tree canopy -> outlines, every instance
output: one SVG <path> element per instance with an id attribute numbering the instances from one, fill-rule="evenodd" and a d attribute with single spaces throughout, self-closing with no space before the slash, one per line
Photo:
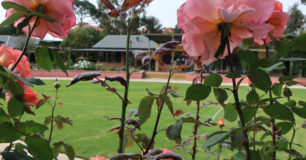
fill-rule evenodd
<path id="1" fill-rule="evenodd" d="M 305 20 L 306 22 L 305 16 L 302 12 L 298 7 L 299 7 L 298 3 L 295 3 L 289 10 L 290 17 L 287 24 L 286 31 L 287 34 L 297 34 L 304 29 L 305 25 Z M 303 3 L 303 1 L 305 2 L 306 0 L 302 0 Z"/>

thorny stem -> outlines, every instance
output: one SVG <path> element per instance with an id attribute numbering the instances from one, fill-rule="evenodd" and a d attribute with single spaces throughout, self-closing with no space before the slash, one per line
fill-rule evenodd
<path id="1" fill-rule="evenodd" d="M 31 36 L 37 26 L 38 26 L 39 22 L 39 17 L 37 17 L 34 24 L 32 28 L 29 27 L 29 32 L 24 46 L 21 54 L 18 59 L 14 65 L 11 69 L 11 71 L 15 71 L 14 70 L 17 66 L 21 60 L 22 58 L 25 54 L 27 50 L 28 44 Z"/>
<path id="2" fill-rule="evenodd" d="M 277 129 L 275 123 L 275 119 L 273 119 L 271 120 L 272 126 L 272 147 L 275 148 L 276 146 L 276 135 Z M 266 40 L 263 39 L 265 48 L 266 50 L 266 54 L 268 57 L 269 52 L 269 48 L 267 44 Z M 270 87 L 269 92 L 270 104 L 274 103 L 273 102 L 272 91 Z M 276 160 L 276 151 L 273 151 L 272 156 L 272 160 Z"/>
<path id="3" fill-rule="evenodd" d="M 164 101 L 163 100 L 160 107 L 159 107 L 157 116 L 155 124 L 150 142 L 145 151 L 144 154 L 148 153 L 149 150 L 153 144 L 156 136 L 158 132 L 157 133 L 158 126 L 160 119 L 162 111 L 164 105 Z M 166 85 L 164 94 L 168 94 L 167 93 L 169 87 L 170 81 L 171 78 L 174 65 L 174 59 L 175 53 L 173 50 L 171 60 L 171 66 L 169 71 L 169 75 L 167 80 L 167 84 Z"/>
<path id="4" fill-rule="evenodd" d="M 291 139 L 289 146 L 289 151 L 293 150 L 292 149 L 292 145 L 295 137 L 296 131 L 295 126 L 293 126 L 293 131 Z M 289 153 L 289 158 L 287 159 L 291 160 L 291 153 Z"/>
<path id="5" fill-rule="evenodd" d="M 192 160 L 195 160 L 197 149 L 196 150 L 197 146 L 197 139 L 198 127 L 199 125 L 197 123 L 198 122 L 200 118 L 199 114 L 200 110 L 200 101 L 197 101 L 197 107 L 196 118 L 196 122 L 194 125 L 193 137 L 194 139 L 193 149 L 192 156 Z M 200 82 L 202 85 L 203 79 L 203 73 L 201 73 L 200 76 Z"/>
<path id="6" fill-rule="evenodd" d="M 232 90 L 234 96 L 236 107 L 241 123 L 242 127 L 245 128 L 245 122 L 241 108 L 238 95 L 238 91 L 237 87 L 236 80 L 235 78 L 232 78 L 233 90 L 233 92 Z M 246 151 L 246 160 L 251 160 L 251 158 L 249 146 L 249 139 L 248 137 L 247 130 L 244 130 L 243 133 L 245 139 L 243 143 L 244 147 Z M 233 64 L 231 55 L 231 51 L 230 47 L 229 38 L 226 38 L 227 48 L 228 49 L 229 63 L 231 72 L 234 72 Z"/>
<path id="7" fill-rule="evenodd" d="M 137 12 L 131 19 L 131 20 L 128 25 L 127 32 L 126 51 L 125 59 L 126 63 L 125 68 L 126 66 L 126 79 L 127 85 L 125 89 L 123 102 L 122 104 L 121 123 L 119 137 L 119 148 L 118 152 L 121 153 L 125 152 L 124 151 L 124 134 L 126 115 L 126 111 L 128 103 L 128 94 L 129 88 L 130 76 L 129 65 L 130 67 L 129 61 L 130 43 L 130 36 L 133 23 L 135 19 L 140 12 L 144 7 L 145 6 L 145 2 L 143 2 L 140 8 Z"/>
<path id="8" fill-rule="evenodd" d="M 56 106 L 57 99 L 58 95 L 58 89 L 56 89 L 56 92 L 53 107 L 52 105 L 51 120 L 50 128 L 49 139 L 48 138 L 49 145 L 51 141 L 54 128 L 54 114 Z"/>
<path id="9" fill-rule="evenodd" d="M 127 35 L 126 48 L 126 68 L 126 77 L 127 85 L 125 89 L 123 101 L 122 105 L 121 122 L 119 137 L 119 153 L 123 153 L 124 151 L 124 134 L 125 124 L 126 116 L 126 112 L 128 101 L 128 97 L 129 83 L 130 79 L 129 66 L 129 61 L 130 43 L 130 34 L 131 26 L 133 22 L 132 20 L 128 27 Z"/>

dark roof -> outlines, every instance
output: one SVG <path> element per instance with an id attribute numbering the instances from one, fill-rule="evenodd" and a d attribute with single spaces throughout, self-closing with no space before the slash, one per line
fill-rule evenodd
<path id="1" fill-rule="evenodd" d="M 98 49 L 96 48 L 105 49 L 114 49 L 118 50 L 125 49 L 126 47 L 126 42 L 127 36 L 125 35 L 108 35 L 103 39 L 93 46 L 93 48 Z M 130 40 L 131 44 L 130 45 L 130 49 L 133 50 L 142 50 L 155 49 L 158 44 L 155 42 L 151 40 L 152 41 L 149 41 L 149 38 L 143 35 L 131 35 Z M 150 44 L 148 43 L 150 42 Z"/>
<path id="2" fill-rule="evenodd" d="M 182 41 L 182 34 L 145 34 L 145 37 L 146 35 L 149 39 L 154 41 L 158 43 L 158 44 L 162 44 L 170 41 Z"/>

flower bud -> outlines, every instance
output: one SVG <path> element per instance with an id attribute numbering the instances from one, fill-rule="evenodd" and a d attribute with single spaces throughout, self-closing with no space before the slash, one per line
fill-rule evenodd
<path id="1" fill-rule="evenodd" d="M 54 84 L 54 86 L 57 90 L 58 89 L 61 87 L 60 83 L 56 80 Z"/>

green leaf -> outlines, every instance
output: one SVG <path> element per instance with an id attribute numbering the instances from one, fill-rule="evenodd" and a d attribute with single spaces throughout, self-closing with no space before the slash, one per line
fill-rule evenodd
<path id="1" fill-rule="evenodd" d="M 0 109 L 0 125 L 5 122 L 10 122 L 10 120 L 8 116 L 5 111 L 1 108 Z"/>
<path id="2" fill-rule="evenodd" d="M 267 68 L 265 68 L 265 71 L 269 73 L 278 68 L 281 66 L 283 66 L 284 68 L 284 66 L 283 62 L 278 62 L 280 63 L 277 63 Z"/>
<path id="3" fill-rule="evenodd" d="M 233 122 L 237 120 L 238 114 L 237 109 L 236 111 L 236 106 L 233 104 L 229 104 L 231 103 L 227 104 L 225 108 L 224 109 L 224 118 L 230 122 Z"/>
<path id="4" fill-rule="evenodd" d="M 21 138 L 22 135 L 18 132 L 16 130 L 11 123 L 7 122 L 0 124 L 0 143 L 7 143 L 12 142 Z"/>
<path id="5" fill-rule="evenodd" d="M 245 107 L 244 107 L 242 111 L 243 111 L 243 113 L 244 119 L 246 123 L 253 119 L 256 114 L 258 109 L 247 106 Z"/>
<path id="6" fill-rule="evenodd" d="M 256 87 L 266 92 L 269 90 L 272 84 L 271 80 L 269 76 L 265 71 L 258 69 L 254 70 L 252 70 L 248 75 L 248 77 L 255 86 Z"/>
<path id="7" fill-rule="evenodd" d="M 183 120 L 181 119 L 179 120 L 177 120 L 175 124 L 168 127 L 166 131 L 166 136 L 171 140 L 176 140 L 174 141 L 178 144 L 180 144 L 182 139 L 181 137 L 181 133 L 183 125 Z"/>
<path id="8" fill-rule="evenodd" d="M 292 96 L 292 92 L 290 88 L 286 87 L 285 86 L 283 93 L 285 97 L 291 97 Z"/>
<path id="9" fill-rule="evenodd" d="M 206 99 L 209 95 L 211 91 L 211 87 L 205 86 L 201 84 L 195 84 L 191 86 L 187 89 L 186 93 L 185 100 L 189 100 L 200 101 Z"/>
<path id="10" fill-rule="evenodd" d="M 254 38 L 253 37 L 251 38 L 246 38 L 242 40 L 242 42 L 239 47 L 240 48 L 244 50 L 248 49 L 251 44 L 252 46 Z"/>
<path id="11" fill-rule="evenodd" d="M 235 72 L 228 72 L 226 75 L 227 78 L 240 78 L 241 76 L 239 73 Z"/>
<path id="12" fill-rule="evenodd" d="M 5 9 L 9 9 L 12 8 L 16 10 L 21 12 L 25 12 L 27 13 L 32 12 L 25 7 L 21 5 L 17 4 L 13 2 L 2 1 L 4 2 L 1 3 L 3 8 Z"/>
<path id="13" fill-rule="evenodd" d="M 212 146 L 218 143 L 223 141 L 228 138 L 231 133 L 230 131 L 227 132 L 223 131 L 219 131 L 214 133 L 207 139 L 208 140 L 204 142 L 203 147 L 205 149 L 207 149 Z"/>
<path id="14" fill-rule="evenodd" d="M 204 86 L 219 87 L 221 85 L 223 78 L 218 74 L 211 74 L 205 78 L 204 82 Z"/>
<path id="15" fill-rule="evenodd" d="M 262 157 L 262 153 L 260 151 L 254 150 L 250 150 L 251 159 L 258 160 L 266 160 L 264 159 L 266 158 Z"/>
<path id="16" fill-rule="evenodd" d="M 8 88 L 11 93 L 12 93 L 14 97 L 21 101 L 24 101 L 24 93 L 23 89 L 17 81 L 10 81 L 8 84 Z"/>
<path id="17" fill-rule="evenodd" d="M 306 34 L 304 33 L 305 34 L 301 34 L 293 40 L 293 43 L 296 48 L 303 51 L 306 51 L 306 44 L 305 46 L 306 42 Z"/>
<path id="18" fill-rule="evenodd" d="M 9 17 L 3 21 L 0 25 L 1 26 L 6 26 L 12 24 L 19 19 L 25 16 L 24 14 L 20 12 L 15 12 L 17 13 L 14 13 Z"/>
<path id="19" fill-rule="evenodd" d="M 27 134 L 36 133 L 41 133 L 49 129 L 45 126 L 41 124 L 31 121 L 26 121 L 28 122 L 22 122 L 18 123 L 18 127 L 20 132 L 23 133 Z"/>
<path id="20" fill-rule="evenodd" d="M 297 77 L 294 76 L 283 76 L 279 77 L 280 84 L 281 83 L 282 83 L 286 82 L 291 81 L 295 78 Z"/>
<path id="21" fill-rule="evenodd" d="M 159 97 L 165 102 L 168 107 L 168 108 L 170 111 L 173 116 L 174 114 L 174 112 L 172 103 L 170 99 L 167 95 L 163 94 L 160 94 Z"/>
<path id="22" fill-rule="evenodd" d="M 274 83 L 272 86 L 272 90 L 273 94 L 279 97 L 281 96 L 282 92 L 283 85 L 279 83 Z"/>
<path id="23" fill-rule="evenodd" d="M 270 58 L 268 58 L 260 59 L 259 65 L 261 66 L 259 67 L 268 68 L 279 62 L 278 58 L 272 57 Z"/>
<path id="24" fill-rule="evenodd" d="M 28 137 L 25 139 L 25 143 L 27 144 L 29 150 L 33 156 L 36 160 L 52 160 L 52 151 L 50 146 L 49 145 L 48 141 L 39 137 L 30 136 L 32 137 Z"/>
<path id="25" fill-rule="evenodd" d="M 242 152 L 238 152 L 236 153 L 232 156 L 232 160 L 245 160 L 245 154 Z"/>
<path id="26" fill-rule="evenodd" d="M 215 96 L 217 101 L 221 104 L 223 104 L 228 98 L 227 91 L 226 93 L 225 89 L 219 88 L 215 88 L 213 89 L 214 93 Z"/>
<path id="27" fill-rule="evenodd" d="M 306 107 L 294 107 L 293 110 L 294 113 L 300 117 L 305 119 L 306 117 Z"/>
<path id="28" fill-rule="evenodd" d="M 24 103 L 21 102 L 17 99 L 13 97 L 13 99 L 12 97 L 8 103 L 8 113 L 12 116 L 14 117 L 19 116 L 23 113 L 24 109 Z"/>
<path id="29" fill-rule="evenodd" d="M 276 53 L 280 55 L 282 57 L 287 57 L 288 53 L 291 49 L 291 45 L 289 40 L 286 38 L 284 38 L 280 41 L 276 41 L 275 46 Z"/>
<path id="30" fill-rule="evenodd" d="M 270 116 L 270 117 L 283 120 L 287 120 L 293 123 L 295 123 L 295 120 L 293 115 L 289 108 L 288 108 L 285 106 L 281 104 L 273 103 L 275 104 L 270 104 L 270 105 L 264 108 L 264 112 Z"/>
<path id="31" fill-rule="evenodd" d="M 49 49 L 46 47 L 40 47 L 35 50 L 35 57 L 36 55 L 38 65 L 42 68 L 49 71 L 51 70 L 53 64 L 49 53 Z"/>
<path id="32" fill-rule="evenodd" d="M 75 151 L 71 145 L 67 144 L 64 145 L 66 155 L 68 156 L 69 160 L 74 160 L 75 156 L 76 156 Z"/>
<path id="33" fill-rule="evenodd" d="M 306 107 L 306 102 L 304 101 L 299 101 L 298 105 L 299 104 L 301 106 Z"/>
<path id="34" fill-rule="evenodd" d="M 68 77 L 67 69 L 62 59 L 57 51 L 53 50 L 51 51 L 54 65 L 58 67 L 64 72 L 65 72 Z"/>
<path id="35" fill-rule="evenodd" d="M 13 72 L 5 68 L 4 67 L 5 71 L 9 72 L 12 76 L 13 75 L 17 80 L 19 80 L 25 84 L 25 85 L 33 87 L 33 85 L 24 78 Z"/>
<path id="36" fill-rule="evenodd" d="M 41 79 L 33 78 L 27 78 L 28 82 L 32 83 L 30 84 L 39 85 L 46 85 Z"/>
<path id="37" fill-rule="evenodd" d="M 257 69 L 259 65 L 260 61 L 257 55 L 250 51 L 243 51 L 238 54 L 241 64 L 244 70 L 245 69 L 247 71 Z"/>
<path id="38" fill-rule="evenodd" d="M 195 121 L 197 120 L 193 117 L 185 117 L 187 118 L 182 118 L 184 124 L 185 123 L 194 123 L 192 124 L 197 123 L 199 125 L 203 124 L 199 121 Z"/>
<path id="39" fill-rule="evenodd" d="M 2 152 L 1 155 L 3 156 L 4 160 L 36 160 L 34 159 L 33 158 L 28 156 L 28 155 L 22 153 L 16 152 Z"/>
<path id="40" fill-rule="evenodd" d="M 143 98 L 140 103 L 138 108 L 138 112 L 139 116 L 140 124 L 142 124 L 150 117 L 153 103 L 154 101 L 154 96 L 147 96 Z"/>
<path id="41" fill-rule="evenodd" d="M 293 126 L 293 124 L 289 122 L 280 122 L 276 124 L 276 128 L 279 129 L 281 129 L 281 134 L 284 135 L 290 131 Z"/>
<path id="42" fill-rule="evenodd" d="M 259 100 L 259 96 L 256 91 L 257 90 L 252 89 L 254 90 L 252 90 L 247 94 L 246 98 L 249 105 L 253 105 L 257 104 Z"/>
<path id="43" fill-rule="evenodd" d="M 32 11 L 32 12 L 27 15 L 30 16 L 37 16 L 42 18 L 50 22 L 56 22 L 56 20 L 51 17 L 47 15 L 36 11 Z"/>

